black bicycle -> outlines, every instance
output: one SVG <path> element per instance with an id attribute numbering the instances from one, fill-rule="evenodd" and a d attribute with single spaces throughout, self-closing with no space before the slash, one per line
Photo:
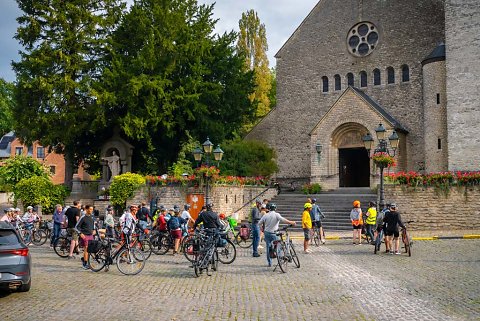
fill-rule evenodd
<path id="1" fill-rule="evenodd" d="M 210 230 L 206 229 L 205 230 L 204 234 L 199 234 L 200 237 L 196 238 L 193 245 L 195 254 L 194 253 L 195 258 L 192 264 L 196 277 L 198 277 L 205 271 L 208 276 L 211 276 L 210 271 L 218 271 L 218 260 L 219 262 L 217 247 L 218 241 L 220 238 L 220 233 L 215 229 Z"/>

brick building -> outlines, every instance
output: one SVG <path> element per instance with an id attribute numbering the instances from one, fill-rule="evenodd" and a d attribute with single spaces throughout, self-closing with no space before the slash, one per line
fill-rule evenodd
<path id="1" fill-rule="evenodd" d="M 54 184 L 60 184 L 64 183 L 65 177 L 65 160 L 63 155 L 47 151 L 50 149 L 41 145 L 37 142 L 34 142 L 32 146 L 23 145 L 17 137 L 16 139 L 14 132 L 9 132 L 0 139 L 0 161 L 9 158 L 14 157 L 17 155 L 22 155 L 31 157 L 46 165 L 50 169 L 51 179 Z M 80 179 L 85 180 L 89 180 L 89 176 L 80 165 L 78 172 Z"/>
<path id="2" fill-rule="evenodd" d="M 479 83 L 475 76 L 480 75 L 480 46 L 477 38 L 480 28 L 480 7 L 477 0 L 343 0 L 321 0 L 277 53 L 277 106 L 245 138 L 265 141 L 277 151 L 279 168 L 278 180 L 284 182 L 320 182 L 327 190 L 340 187 L 373 186 L 378 181 L 377 172 L 363 145 L 362 137 L 369 132 L 375 138 L 375 129 L 381 122 L 387 130 L 387 137 L 395 130 L 400 138 L 395 171 L 410 170 L 431 172 L 450 170 L 478 170 L 480 162 L 480 127 L 476 124 L 480 117 Z"/>

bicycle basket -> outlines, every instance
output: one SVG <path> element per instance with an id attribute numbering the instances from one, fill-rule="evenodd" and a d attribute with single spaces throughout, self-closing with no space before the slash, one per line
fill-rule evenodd
<path id="1" fill-rule="evenodd" d="M 92 240 L 88 242 L 87 252 L 90 253 L 95 253 L 99 252 L 102 248 L 103 245 L 101 241 L 96 240 Z"/>

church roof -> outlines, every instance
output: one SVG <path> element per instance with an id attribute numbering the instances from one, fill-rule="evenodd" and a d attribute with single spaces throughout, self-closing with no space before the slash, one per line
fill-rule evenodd
<path id="1" fill-rule="evenodd" d="M 438 61 L 444 61 L 446 56 L 445 53 L 445 45 L 444 43 L 440 43 L 422 62 L 422 65 Z"/>
<path id="2" fill-rule="evenodd" d="M 395 130 L 400 132 L 407 133 L 408 133 L 408 130 L 398 121 L 374 100 L 364 92 L 356 87 L 350 86 L 351 89 L 359 95 L 366 101 L 375 109 L 387 120 L 391 123 Z"/>
<path id="3" fill-rule="evenodd" d="M 375 101 L 363 91 L 357 88 L 352 86 L 348 86 L 348 87 L 337 100 L 332 106 L 329 110 L 320 120 L 313 129 L 309 132 L 310 136 L 320 125 L 327 116 L 335 107 L 335 106 L 342 98 L 345 95 L 350 91 L 357 95 L 369 105 L 371 109 L 372 109 L 390 124 L 397 132 L 401 132 L 407 134 L 408 130 L 398 121 L 389 113 Z"/>

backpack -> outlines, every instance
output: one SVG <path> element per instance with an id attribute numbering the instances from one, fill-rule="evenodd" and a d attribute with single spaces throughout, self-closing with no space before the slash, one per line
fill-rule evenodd
<path id="1" fill-rule="evenodd" d="M 171 230 L 175 230 L 179 228 L 180 228 L 180 223 L 178 218 L 176 217 L 170 217 L 172 218 L 168 221 L 167 225 L 170 231 Z"/>

